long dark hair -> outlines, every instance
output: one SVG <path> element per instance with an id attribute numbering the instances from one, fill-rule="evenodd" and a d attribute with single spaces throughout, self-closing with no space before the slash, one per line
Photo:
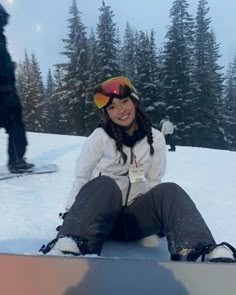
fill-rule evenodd
<path id="1" fill-rule="evenodd" d="M 101 114 L 101 120 L 99 126 L 100 126 L 106 130 L 109 129 L 112 133 L 112 137 L 114 138 L 116 145 L 117 149 L 121 154 L 122 158 L 125 164 L 127 161 L 127 155 L 124 153 L 123 148 L 123 135 L 121 127 L 114 123 L 113 123 L 108 114 L 106 110 L 104 110 Z M 147 141 L 150 146 L 150 155 L 154 155 L 153 141 L 152 126 L 151 122 L 149 118 L 142 108 L 139 101 L 136 100 L 131 97 L 132 100 L 136 108 L 136 117 L 138 121 L 142 124 L 147 135 Z"/>

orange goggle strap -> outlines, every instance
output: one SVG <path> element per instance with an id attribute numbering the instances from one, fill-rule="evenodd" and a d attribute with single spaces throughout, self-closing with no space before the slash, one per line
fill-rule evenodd
<path id="1" fill-rule="evenodd" d="M 114 97 L 120 98 L 124 98 L 130 96 L 134 97 L 135 99 L 139 100 L 136 89 L 134 87 L 128 78 L 124 77 L 116 77 L 105 81 L 100 84 L 95 88 L 94 101 L 96 105 L 99 109 L 101 109 L 109 105 L 112 101 Z"/>

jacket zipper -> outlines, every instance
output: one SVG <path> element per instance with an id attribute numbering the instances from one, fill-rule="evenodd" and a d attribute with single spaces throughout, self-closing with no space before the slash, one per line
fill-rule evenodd
<path id="1" fill-rule="evenodd" d="M 124 207 L 126 207 L 128 203 L 128 200 L 131 187 L 131 184 L 129 176 L 128 177 L 129 183 L 127 193 L 126 195 Z M 130 164 L 133 164 L 134 156 L 133 152 L 133 148 L 130 148 Z"/>

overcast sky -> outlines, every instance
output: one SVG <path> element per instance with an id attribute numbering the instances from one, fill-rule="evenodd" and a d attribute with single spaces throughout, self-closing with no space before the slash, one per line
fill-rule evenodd
<path id="1" fill-rule="evenodd" d="M 67 20 L 70 16 L 68 12 L 72 2 L 71 0 L 0 0 L 11 16 L 9 24 L 6 29 L 6 33 L 8 40 L 8 45 L 13 59 L 18 62 L 23 56 L 25 48 L 29 54 L 35 53 L 44 74 L 55 63 L 62 61 L 62 57 L 59 53 L 62 51 L 63 45 L 62 40 L 66 35 L 68 31 L 67 26 Z M 128 21 L 132 27 L 144 31 L 154 29 L 156 33 L 157 46 L 161 48 L 169 23 L 169 13 L 173 0 L 105 0 L 106 5 L 110 5 L 115 15 L 114 20 L 118 25 L 121 33 Z M 220 43 L 220 52 L 223 56 L 220 60 L 221 64 L 227 67 L 229 62 L 231 62 L 236 54 L 236 40 L 235 36 L 236 18 L 236 0 L 207 0 L 210 8 L 209 16 L 212 20 L 212 26 L 216 34 L 217 42 Z M 99 14 L 99 7 L 101 7 L 102 0 L 77 0 L 78 8 L 82 13 L 81 17 L 83 22 L 89 29 L 93 27 L 95 30 Z M 189 12 L 195 17 L 198 0 L 188 0 L 189 6 Z"/>

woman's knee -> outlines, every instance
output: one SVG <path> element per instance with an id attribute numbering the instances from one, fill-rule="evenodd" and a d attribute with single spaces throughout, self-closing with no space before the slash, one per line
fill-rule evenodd
<path id="1" fill-rule="evenodd" d="M 155 193 L 153 194 L 156 196 L 162 197 L 166 199 L 170 199 L 174 200 L 176 198 L 181 199 L 182 197 L 185 198 L 189 198 L 189 197 L 182 187 L 177 184 L 173 182 L 166 182 L 158 185 L 153 188 Z"/>
<path id="2" fill-rule="evenodd" d="M 101 186 L 106 191 L 106 195 L 112 199 L 114 202 L 114 199 L 117 199 L 118 203 L 122 203 L 122 193 L 118 185 L 115 180 L 110 177 L 105 175 L 102 175 L 98 177 L 97 176 L 96 181 L 98 181 L 100 187 Z"/>
<path id="3" fill-rule="evenodd" d="M 90 202 L 91 206 L 93 206 L 93 204 L 97 204 L 99 200 L 100 205 L 100 207 L 103 202 L 104 204 L 108 203 L 111 205 L 118 206 L 118 207 L 122 206 L 122 195 L 121 191 L 119 187 L 113 179 L 107 176 L 100 176 L 91 180 L 84 185 L 78 194 L 77 193 L 76 199 L 74 204 L 77 204 L 74 206 L 80 206 L 84 203 L 88 204 Z"/>
<path id="4" fill-rule="evenodd" d="M 105 185 L 107 188 L 110 187 L 113 189 L 118 190 L 120 190 L 118 185 L 117 184 L 115 180 L 108 176 L 104 175 L 101 175 L 97 177 L 93 180 L 95 181 L 101 184 L 101 185 Z"/>
<path id="5" fill-rule="evenodd" d="M 97 177 L 88 182 L 82 189 L 86 191 L 88 187 L 93 187 L 93 189 L 102 194 L 104 190 L 106 193 L 106 195 L 112 195 L 115 197 L 116 195 L 118 199 L 122 199 L 122 194 L 120 189 L 117 183 L 110 177 L 105 175 L 101 175 Z"/>
<path id="6" fill-rule="evenodd" d="M 173 192 L 177 190 L 182 189 L 179 185 L 173 182 L 164 182 L 160 184 L 159 184 L 154 187 L 155 190 L 160 191 L 158 190 L 163 191 L 173 191 Z"/>

